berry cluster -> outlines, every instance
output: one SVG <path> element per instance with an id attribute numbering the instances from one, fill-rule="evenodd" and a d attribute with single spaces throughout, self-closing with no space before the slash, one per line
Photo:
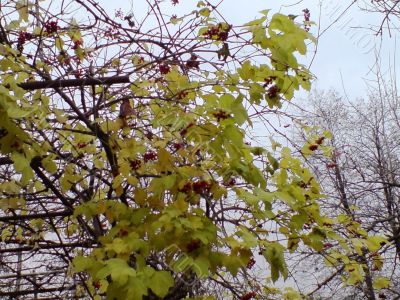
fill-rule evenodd
<path id="1" fill-rule="evenodd" d="M 254 258 L 252 257 L 251 257 L 248 262 L 246 266 L 248 269 L 252 269 L 252 268 L 255 264 L 256 262 Z"/>
<path id="2" fill-rule="evenodd" d="M 147 139 L 152 140 L 154 136 L 154 135 L 151 131 L 147 131 L 145 135 Z"/>
<path id="3" fill-rule="evenodd" d="M 186 63 L 186 67 L 189 68 L 199 69 L 200 62 L 198 60 L 197 62 L 198 56 L 196 54 L 192 53 L 190 58 Z"/>
<path id="4" fill-rule="evenodd" d="M 165 64 L 160 64 L 159 66 L 159 70 L 161 74 L 165 74 L 164 75 L 169 73 L 171 69 L 169 65 Z"/>
<path id="5" fill-rule="evenodd" d="M 254 292 L 250 292 L 245 294 L 239 299 L 242 300 L 249 300 L 255 297 L 256 295 L 256 293 Z"/>
<path id="6" fill-rule="evenodd" d="M 316 144 L 321 145 L 325 139 L 325 137 L 321 136 L 323 137 L 318 138 L 315 142 Z"/>
<path id="7" fill-rule="evenodd" d="M 60 27 L 58 25 L 57 21 L 48 21 L 44 24 L 44 28 L 46 33 L 51 34 L 56 33 Z"/>
<path id="8" fill-rule="evenodd" d="M 194 192 L 194 193 L 199 194 L 207 194 L 210 192 L 211 188 L 211 183 L 206 181 L 197 181 L 192 184 L 192 188 Z"/>
<path id="9" fill-rule="evenodd" d="M 154 161 L 157 160 L 157 153 L 153 151 L 150 151 L 146 152 L 143 156 L 144 161 L 146 162 L 150 161 Z"/>
<path id="10" fill-rule="evenodd" d="M 74 43 L 72 47 L 73 51 L 74 50 L 78 49 L 82 44 L 84 42 L 81 40 L 77 40 L 72 43 Z"/>
<path id="11" fill-rule="evenodd" d="M 171 0 L 172 4 L 174 5 L 179 4 L 179 0 Z"/>
<path id="12" fill-rule="evenodd" d="M 268 76 L 270 77 L 264 78 L 264 83 L 263 87 L 266 88 L 273 83 L 273 81 L 277 79 L 277 77 L 275 76 Z"/>
<path id="13" fill-rule="evenodd" d="M 141 166 L 141 160 L 137 159 L 135 160 L 134 160 L 130 162 L 130 166 L 132 169 L 133 170 L 138 170 Z"/>
<path id="14" fill-rule="evenodd" d="M 231 115 L 227 113 L 224 111 L 220 110 L 214 113 L 213 114 L 214 117 L 217 118 L 218 123 L 221 120 L 228 119 L 230 116 Z"/>
<path id="15" fill-rule="evenodd" d="M 310 21 L 310 14 L 311 16 L 309 9 L 308 10 L 307 8 L 302 10 L 304 17 L 304 23 L 305 21 L 304 29 L 307 31 L 309 31 L 311 26 L 307 23 Z"/>
<path id="16" fill-rule="evenodd" d="M 191 193 L 192 191 L 195 193 L 200 195 L 209 193 L 211 189 L 211 183 L 203 180 L 204 181 L 197 181 L 193 183 L 191 182 L 186 183 L 181 189 L 178 190 L 181 192 L 187 194 Z"/>
<path id="17" fill-rule="evenodd" d="M 21 31 L 18 36 L 17 47 L 17 48 L 21 53 L 23 50 L 23 46 L 26 41 L 32 39 L 32 34 L 24 31 Z"/>
<path id="18" fill-rule="evenodd" d="M 279 92 L 280 92 L 280 88 L 276 85 L 273 85 L 269 87 L 267 93 L 269 98 L 272 99 L 277 97 Z"/>
<path id="19" fill-rule="evenodd" d="M 178 143 L 174 143 L 172 146 L 175 151 L 179 151 L 177 150 L 184 148 L 184 143 L 180 142 Z"/>
<path id="20" fill-rule="evenodd" d="M 188 94 L 188 92 L 186 91 L 180 91 L 177 96 L 178 101 L 179 100 L 183 100 Z"/>
<path id="21" fill-rule="evenodd" d="M 193 183 L 189 182 L 187 183 L 180 189 L 178 190 L 183 193 L 188 194 L 192 191 L 192 184 Z"/>
<path id="22" fill-rule="evenodd" d="M 230 30 L 232 29 L 232 25 L 230 25 L 226 23 L 218 23 L 218 24 L 211 27 L 203 34 L 206 38 L 219 41 L 226 41 L 229 35 Z"/>
<path id="23" fill-rule="evenodd" d="M 315 142 L 316 143 L 309 146 L 309 150 L 314 151 L 318 149 L 319 145 L 322 145 L 323 141 L 324 141 L 325 137 L 321 136 L 323 137 L 318 138 Z"/>
<path id="24" fill-rule="evenodd" d="M 201 245 L 200 241 L 198 240 L 193 240 L 191 241 L 187 244 L 186 249 L 188 253 L 192 252 L 198 249 Z"/>

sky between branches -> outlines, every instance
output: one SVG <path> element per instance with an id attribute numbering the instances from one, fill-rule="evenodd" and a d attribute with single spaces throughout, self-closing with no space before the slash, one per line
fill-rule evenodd
<path id="1" fill-rule="evenodd" d="M 310 45 L 310 49 L 307 60 L 302 63 L 311 66 L 311 70 L 317 78 L 313 88 L 326 89 L 333 88 L 348 96 L 349 100 L 365 96 L 367 92 L 366 85 L 376 78 L 371 70 L 375 70 L 377 53 L 380 52 L 381 64 L 381 71 L 388 79 L 390 68 L 395 68 L 396 38 L 400 37 L 399 32 L 391 32 L 391 37 L 386 33 L 382 36 L 378 36 L 370 29 L 380 25 L 383 19 L 383 15 L 362 12 L 357 5 L 351 5 L 352 0 L 281 0 L 250 0 L 246 1 L 230 0 L 224 0 L 218 8 L 230 23 L 238 25 L 249 21 L 255 18 L 261 10 L 270 9 L 274 12 L 299 15 L 298 20 L 302 19 L 302 10 L 307 7 L 311 13 L 311 20 L 318 23 L 312 27 L 311 32 L 316 36 L 320 35 L 317 50 L 314 45 Z M 120 8 L 125 13 L 143 11 L 149 8 L 145 0 L 100 0 L 99 3 L 108 10 L 110 14 Z M 165 13 L 179 16 L 191 11 L 195 8 L 197 1 L 189 0 L 180 0 L 177 6 L 168 1 L 165 2 Z M 299 96 L 305 96 L 301 92 Z M 315 49 L 317 51 L 314 58 Z"/>

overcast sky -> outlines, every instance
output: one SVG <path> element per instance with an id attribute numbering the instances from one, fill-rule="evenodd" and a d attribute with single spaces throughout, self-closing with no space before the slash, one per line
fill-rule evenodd
<path id="1" fill-rule="evenodd" d="M 310 31 L 316 36 L 323 31 L 320 36 L 316 56 L 310 50 L 305 64 L 312 61 L 311 70 L 318 77 L 313 87 L 324 89 L 335 88 L 343 94 L 344 92 L 352 99 L 366 95 L 366 80 L 373 80 L 374 76 L 370 69 L 374 69 L 377 48 L 380 52 L 382 60 L 382 72 L 388 73 L 389 64 L 394 68 L 393 59 L 395 54 L 396 34 L 392 33 L 391 39 L 386 34 L 383 39 L 366 28 L 381 23 L 383 16 L 378 14 L 364 13 L 355 5 L 346 11 L 352 0 L 275 0 L 271 1 L 259 0 L 240 1 L 236 0 L 224 0 L 220 7 L 221 11 L 230 23 L 238 25 L 253 19 L 262 10 L 271 8 L 275 12 L 280 11 L 287 14 L 301 14 L 302 9 L 307 8 L 311 11 L 311 19 L 317 23 Z M 101 3 L 112 9 L 122 8 L 125 13 L 131 9 L 136 12 L 146 7 L 146 2 L 142 0 L 100 0 Z M 192 0 L 180 0 L 178 5 L 174 6 L 170 5 L 171 13 L 178 14 L 193 10 L 197 2 Z"/>

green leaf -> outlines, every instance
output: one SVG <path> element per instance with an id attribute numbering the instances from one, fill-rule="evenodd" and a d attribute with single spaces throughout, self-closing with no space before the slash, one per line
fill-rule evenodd
<path id="1" fill-rule="evenodd" d="M 128 281 L 130 277 L 136 276 L 135 270 L 129 266 L 125 260 L 118 258 L 112 258 L 105 262 L 105 266 L 97 272 L 96 277 L 100 279 L 103 279 L 110 275 L 113 281 L 117 284 L 121 286 L 125 285 Z"/>
<path id="2" fill-rule="evenodd" d="M 55 44 L 56 48 L 60 51 L 62 51 L 64 46 L 64 42 L 61 37 L 57 37 L 55 40 Z"/>
<path id="3" fill-rule="evenodd" d="M 208 257 L 202 256 L 200 256 L 194 260 L 193 268 L 199 278 L 206 278 L 209 276 L 209 272 L 210 264 Z"/>
<path id="4" fill-rule="evenodd" d="M 390 279 L 389 279 L 385 277 L 377 277 L 376 279 L 375 277 L 373 284 L 373 288 L 379 290 L 390 287 L 391 283 Z"/>
<path id="5" fill-rule="evenodd" d="M 174 280 L 172 277 L 171 273 L 166 271 L 156 271 L 151 278 L 151 285 L 150 287 L 153 292 L 158 296 L 162 298 L 166 296 L 167 295 L 169 290 L 174 284 Z"/>
<path id="6" fill-rule="evenodd" d="M 199 11 L 199 15 L 206 17 L 209 17 L 210 13 L 210 10 L 208 8 L 204 8 Z"/>
<path id="7" fill-rule="evenodd" d="M 365 241 L 366 246 L 368 247 L 369 251 L 373 252 L 377 251 L 381 248 L 383 243 L 387 243 L 387 239 L 381 236 L 369 236 L 371 237 L 367 237 L 367 238 Z"/>
<path id="8" fill-rule="evenodd" d="M 271 242 L 273 243 L 269 243 L 266 247 L 266 250 L 263 251 L 263 254 L 267 261 L 270 265 L 271 269 L 271 277 L 273 282 L 276 282 L 279 278 L 281 274 L 285 280 L 288 276 L 288 272 L 284 257 L 284 253 L 285 247 L 277 242 Z"/>

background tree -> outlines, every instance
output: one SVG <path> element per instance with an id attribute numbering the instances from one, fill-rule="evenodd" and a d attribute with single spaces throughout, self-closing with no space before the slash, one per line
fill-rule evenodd
<path id="1" fill-rule="evenodd" d="M 199 1 L 196 8 L 181 16 L 165 14 L 179 1 L 153 1 L 144 12 L 116 11 L 113 17 L 95 1 L 40 1 L 10 0 L 1 2 L 0 25 L 1 38 L 0 53 L 1 83 L 0 87 L 1 217 L 2 264 L 7 273 L 2 277 L 9 280 L 0 293 L 4 297 L 115 299 L 181 299 L 186 297 L 298 299 L 305 290 L 279 289 L 272 283 L 291 273 L 284 256 L 295 252 L 300 245 L 312 253 L 322 253 L 333 267 L 343 270 L 344 280 L 349 284 L 358 284 L 368 277 L 365 265 L 354 253 L 362 249 L 380 259 L 378 251 L 386 241 L 383 237 L 368 236 L 355 219 L 333 219 L 320 213 L 319 201 L 322 197 L 316 178 L 288 149 L 273 141 L 268 149 L 250 144 L 252 123 L 278 113 L 283 101 L 290 100 L 297 89 L 310 89 L 311 74 L 296 58 L 306 53 L 306 42 L 313 39 L 309 32 L 309 12 L 305 11 L 305 24 L 298 24 L 285 15 L 262 11 L 259 18 L 240 26 L 227 23 L 217 6 L 205 1 Z M 302 151 L 305 156 L 320 150 L 328 152 L 323 140 L 330 134 L 324 133 L 308 141 Z M 331 253 L 326 241 L 336 241 L 339 246 Z M 379 288 L 388 286 L 385 278 L 374 283 Z M 342 221 L 345 232 L 335 232 Z M 349 236 L 355 240 L 347 244 Z"/>
<path id="2" fill-rule="evenodd" d="M 324 193 L 328 196 L 321 207 L 332 216 L 347 216 L 354 220 L 358 220 L 366 231 L 370 233 L 382 233 L 392 242 L 380 250 L 384 260 L 377 260 L 374 253 L 367 255 L 362 254 L 360 259 L 366 259 L 369 272 L 371 277 L 384 275 L 390 277 L 393 283 L 393 287 L 373 294 L 373 286 L 369 287 L 367 281 L 357 289 L 342 288 L 338 277 L 342 272 L 326 276 L 327 280 L 332 281 L 331 289 L 338 292 L 338 298 L 349 297 L 349 298 L 386 299 L 397 298 L 399 294 L 396 283 L 399 279 L 398 269 L 399 249 L 399 224 L 398 171 L 399 166 L 398 153 L 398 104 L 399 98 L 393 86 L 378 81 L 379 89 L 371 90 L 368 99 L 361 99 L 353 104 L 346 101 L 336 92 L 314 92 L 310 98 L 313 107 L 311 115 L 307 114 L 306 120 L 313 125 L 317 125 L 327 129 L 333 134 L 329 142 L 332 147 L 332 158 L 322 157 L 315 157 L 309 161 L 323 188 Z M 360 296 L 360 292 L 364 292 L 364 296 Z M 377 267 L 380 263 L 384 267 Z"/>

